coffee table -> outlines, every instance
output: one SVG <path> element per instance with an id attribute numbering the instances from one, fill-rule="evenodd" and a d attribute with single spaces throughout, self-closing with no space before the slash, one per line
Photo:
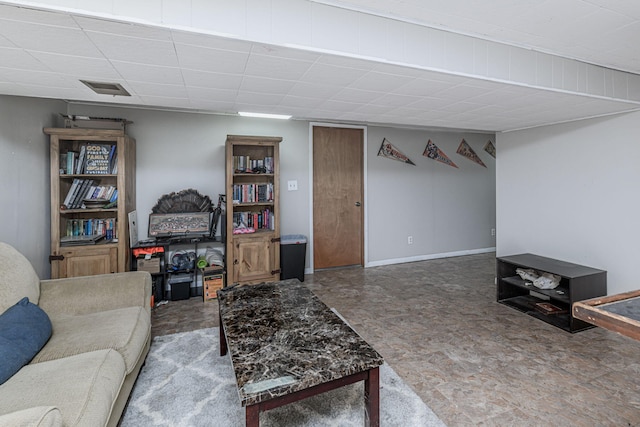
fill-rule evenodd
<path id="1" fill-rule="evenodd" d="M 229 352 L 235 375 L 241 404 L 246 408 L 246 427 L 258 426 L 260 412 L 268 410 L 353 383 L 364 380 L 365 426 L 379 427 L 379 367 L 383 362 L 382 356 L 376 351 L 310 291 L 305 285 L 296 279 L 267 284 L 236 286 L 217 291 L 220 310 L 220 354 L 225 356 Z"/>

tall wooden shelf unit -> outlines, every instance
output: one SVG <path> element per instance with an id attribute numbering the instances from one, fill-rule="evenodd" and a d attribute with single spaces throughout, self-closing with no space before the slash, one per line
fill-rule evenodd
<path id="1" fill-rule="evenodd" d="M 280 272 L 279 169 L 279 144 L 283 138 L 276 137 L 228 135 L 226 142 L 226 197 L 227 201 L 226 224 L 226 248 L 227 284 L 251 284 L 279 280 Z M 241 224 L 256 231 L 251 233 L 233 234 Z"/>
<path id="2" fill-rule="evenodd" d="M 136 153 L 135 140 L 125 135 L 124 130 L 113 130 L 70 128 L 45 128 L 44 132 L 50 136 L 51 210 L 51 278 L 60 278 L 129 271 L 130 267 L 129 244 L 128 213 L 135 210 L 135 173 Z M 115 146 L 117 170 L 107 174 L 66 173 L 61 167 L 60 157 L 70 151 L 77 152 L 88 143 L 103 144 Z M 80 208 L 70 209 L 64 206 L 64 201 L 75 179 L 93 180 L 94 185 L 117 187 L 117 206 L 110 208 Z M 93 244 L 75 244 L 67 246 L 61 243 L 61 239 L 67 235 L 68 223 L 80 223 L 87 220 L 109 220 L 113 220 L 113 240 L 102 239 Z"/>

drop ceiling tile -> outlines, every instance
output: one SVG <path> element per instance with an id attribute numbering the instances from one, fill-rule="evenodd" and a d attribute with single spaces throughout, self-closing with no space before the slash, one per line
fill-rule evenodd
<path id="1" fill-rule="evenodd" d="M 101 53 L 81 30 L 67 27 L 58 27 L 13 21 L 0 20 L 0 34 L 5 37 L 17 46 L 29 50 L 66 54 L 74 54 L 79 56 L 102 57 Z"/>
<path id="2" fill-rule="evenodd" d="M 332 99 L 338 101 L 352 102 L 363 103 L 369 103 L 373 102 L 385 94 L 382 92 L 370 91 L 366 91 L 357 89 L 345 88 L 331 98 Z"/>
<path id="3" fill-rule="evenodd" d="M 295 60 L 265 55 L 250 54 L 246 65 L 245 74 L 251 76 L 260 76 L 283 79 L 284 80 L 292 80 L 301 78 L 309 69 L 313 64 L 312 62 Z"/>
<path id="4" fill-rule="evenodd" d="M 317 59 L 317 63 L 330 65 L 339 67 L 343 67 L 369 71 L 376 67 L 376 62 L 371 61 L 349 56 L 336 55 L 328 54 L 323 54 Z"/>
<path id="5" fill-rule="evenodd" d="M 16 47 L 16 45 L 10 41 L 5 37 L 1 35 L 0 36 L 0 47 Z"/>
<path id="6" fill-rule="evenodd" d="M 153 83 L 178 85 L 183 84 L 182 75 L 178 68 L 170 67 L 165 67 L 134 63 L 119 61 L 112 61 L 112 65 L 125 80 L 139 81 Z"/>
<path id="7" fill-rule="evenodd" d="M 276 94 L 283 94 L 288 93 L 290 89 L 294 86 L 296 82 L 291 80 L 284 80 L 268 78 L 264 78 L 251 76 L 245 76 L 242 81 L 240 88 L 241 91 Z"/>
<path id="8" fill-rule="evenodd" d="M 62 88 L 72 88 L 76 87 L 76 81 L 72 78 L 57 73 L 20 69 L 4 68 L 0 67 L 0 80 L 9 81 L 22 84 L 57 87 Z"/>
<path id="9" fill-rule="evenodd" d="M 421 96 L 429 96 L 452 87 L 452 83 L 448 82 L 428 80 L 426 79 L 415 79 L 397 88 L 394 92 L 398 94 Z"/>
<path id="10" fill-rule="evenodd" d="M 242 81 L 243 77 L 238 74 L 212 73 L 196 70 L 182 69 L 182 75 L 187 86 L 201 87 L 206 88 L 217 89 L 238 90 Z"/>
<path id="11" fill-rule="evenodd" d="M 78 28 L 78 27 L 73 18 L 66 13 L 47 11 L 24 7 L 15 7 L 7 5 L 0 5 L 0 15 L 4 20 L 20 21 L 35 24 L 44 24 L 44 25 L 61 27 Z"/>
<path id="12" fill-rule="evenodd" d="M 300 81 L 315 84 L 328 84 L 333 85 L 346 86 L 352 83 L 363 75 L 364 71 L 357 69 L 344 67 L 340 67 L 316 63 L 301 77 Z"/>
<path id="13" fill-rule="evenodd" d="M 178 62 L 173 43 L 166 41 L 155 40 L 132 37 L 119 36 L 113 34 L 90 31 L 86 31 L 87 35 L 106 57 L 111 60 L 122 61 L 144 64 L 164 66 L 177 66 Z"/>
<path id="14" fill-rule="evenodd" d="M 415 96 L 403 95 L 390 93 L 382 96 L 376 99 L 375 103 L 382 106 L 388 106 L 393 107 L 404 106 L 409 105 L 421 99 Z"/>
<path id="15" fill-rule="evenodd" d="M 344 88 L 338 85 L 318 84 L 301 82 L 297 82 L 289 92 L 289 95 L 296 96 L 324 99 L 328 99 L 339 93 Z"/>
<path id="16" fill-rule="evenodd" d="M 280 102 L 280 106 L 286 107 L 305 108 L 307 109 L 314 108 L 321 104 L 325 100 L 323 99 L 308 97 L 302 97 L 289 95 L 285 95 Z"/>
<path id="17" fill-rule="evenodd" d="M 8 48 L 0 47 L 0 66 L 10 66 L 11 68 L 28 70 L 45 71 L 52 71 L 50 69 L 28 52 L 22 49 L 14 48 Z"/>
<path id="18" fill-rule="evenodd" d="M 241 104 L 243 103 L 257 105 L 261 105 L 268 106 L 275 105 L 279 105 L 284 96 L 283 94 L 272 94 L 253 92 L 243 91 L 239 91 L 237 95 L 236 101 Z"/>
<path id="19" fill-rule="evenodd" d="M 317 52 L 306 50 L 300 48 L 286 47 L 260 43 L 254 43 L 251 47 L 251 54 L 270 56 L 277 58 L 290 59 L 298 61 L 316 62 L 325 55 Z"/>
<path id="20" fill-rule="evenodd" d="M 356 89 L 387 92 L 394 90 L 399 87 L 412 81 L 415 78 L 377 72 L 372 71 L 367 73 L 356 81 L 351 84 L 350 87 Z"/>
<path id="21" fill-rule="evenodd" d="M 205 111 L 214 111 L 226 113 L 237 112 L 234 102 L 228 102 L 212 100 L 202 99 L 192 99 L 190 102 L 191 107 L 197 109 Z"/>
<path id="22" fill-rule="evenodd" d="M 190 99 L 193 100 L 207 100 L 213 102 L 217 102 L 232 103 L 236 101 L 237 91 L 233 90 L 216 89 L 197 87 L 187 87 L 187 91 Z"/>
<path id="23" fill-rule="evenodd" d="M 186 89 L 183 85 L 165 85 L 136 81 L 132 81 L 127 84 L 127 89 L 134 92 L 140 96 L 147 96 L 171 98 L 188 98 L 188 93 Z"/>
<path id="24" fill-rule="evenodd" d="M 248 53 L 252 49 L 252 44 L 242 40 L 231 39 L 209 34 L 172 29 L 172 38 L 175 43 L 190 45 L 213 49 L 217 49 Z"/>
<path id="25" fill-rule="evenodd" d="M 49 69 L 59 73 L 64 73 L 77 76 L 83 79 L 105 79 L 110 81 L 122 78 L 108 60 L 101 58 L 82 57 L 41 52 L 30 52 L 36 58 Z"/>
<path id="26" fill-rule="evenodd" d="M 187 108 L 191 107 L 191 103 L 188 98 L 166 97 L 162 96 L 140 95 L 141 101 L 146 105 L 155 106 L 159 106 L 167 108 Z"/>
<path id="27" fill-rule="evenodd" d="M 189 69 L 223 73 L 240 73 L 244 72 L 248 58 L 248 53 L 244 52 L 231 51 L 218 49 L 212 49 L 177 43 L 175 45 L 179 62 L 181 67 Z"/>
<path id="28" fill-rule="evenodd" d="M 154 26 L 138 24 L 134 24 L 127 22 L 121 22 L 98 18 L 78 16 L 74 18 L 77 23 L 83 30 L 125 37 L 131 37 L 162 41 L 171 41 L 172 37 L 171 30 L 164 28 Z"/>

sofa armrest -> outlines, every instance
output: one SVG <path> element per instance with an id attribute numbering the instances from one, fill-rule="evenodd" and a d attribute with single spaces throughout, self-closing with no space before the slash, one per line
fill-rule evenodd
<path id="1" fill-rule="evenodd" d="M 39 406 L 0 415 L 0 427 L 13 427 L 18 426 L 41 427 L 62 427 L 63 425 L 61 413 L 58 408 L 50 406 Z"/>
<path id="2" fill-rule="evenodd" d="M 39 306 L 49 315 L 63 314 L 74 315 L 79 315 L 133 306 L 144 307 L 150 312 L 151 288 L 151 276 L 148 272 L 138 271 L 129 272 L 46 280 L 41 280 Z"/>

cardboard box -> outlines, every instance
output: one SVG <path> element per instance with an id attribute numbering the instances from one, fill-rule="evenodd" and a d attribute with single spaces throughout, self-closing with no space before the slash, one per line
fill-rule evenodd
<path id="1" fill-rule="evenodd" d="M 210 300 L 218 298 L 217 297 L 216 291 L 223 288 L 224 284 L 224 273 L 205 273 L 203 277 L 203 297 L 205 301 Z"/>
<path id="2" fill-rule="evenodd" d="M 146 271 L 153 274 L 156 273 L 160 273 L 160 257 L 153 257 L 149 259 L 141 258 L 137 260 L 137 271 Z"/>

